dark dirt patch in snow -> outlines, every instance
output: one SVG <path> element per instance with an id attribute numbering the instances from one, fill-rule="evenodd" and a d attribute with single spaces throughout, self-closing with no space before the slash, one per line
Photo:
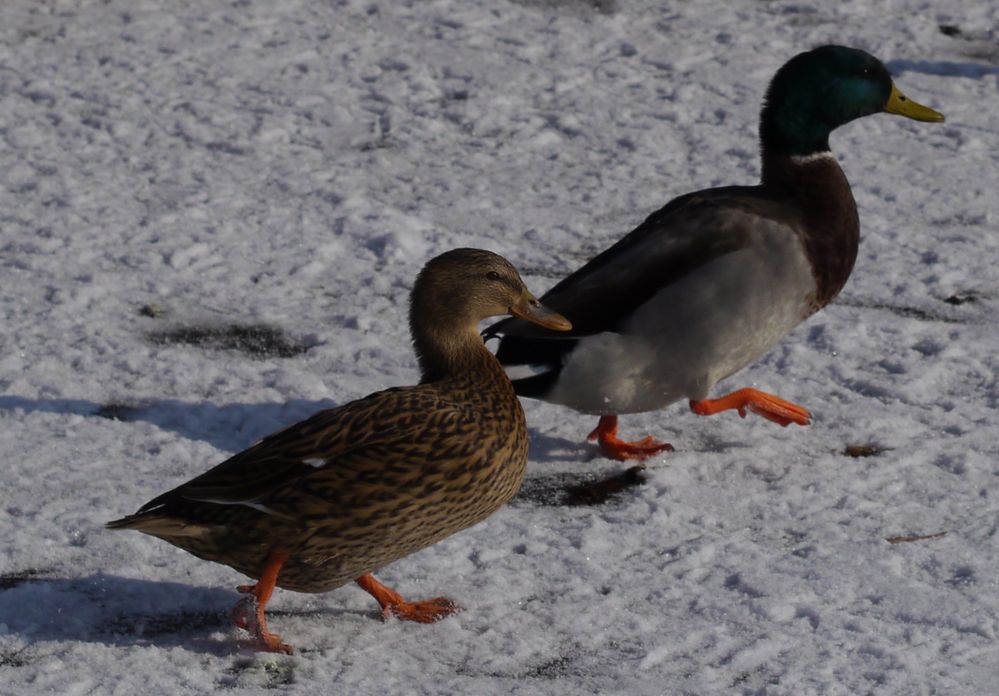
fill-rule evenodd
<path id="1" fill-rule="evenodd" d="M 857 458 L 876 456 L 890 450 L 891 448 L 881 446 L 873 444 L 850 444 L 845 447 L 842 453 L 847 456 Z"/>
<path id="2" fill-rule="evenodd" d="M 613 500 L 628 489 L 643 484 L 646 480 L 642 473 L 645 468 L 642 464 L 605 478 L 597 478 L 593 475 L 579 474 L 559 474 L 542 477 L 533 477 L 526 479 L 515 500 L 528 502 L 543 506 L 590 506 L 603 504 Z"/>
<path id="3" fill-rule="evenodd" d="M 180 327 L 148 333 L 148 339 L 158 345 L 174 345 L 179 344 L 192 345 L 211 350 L 227 350 L 239 352 L 258 359 L 274 357 L 289 358 L 305 353 L 311 347 L 301 340 L 290 337 L 281 329 L 262 325 L 233 325 L 219 326 L 194 326 Z"/>
<path id="4" fill-rule="evenodd" d="M 25 583 L 38 578 L 50 572 L 50 569 L 25 569 L 27 570 L 17 571 L 0 575 L 0 591 L 4 591 L 13 589 Z"/>
<path id="5" fill-rule="evenodd" d="M 138 412 L 137 408 L 123 404 L 115 403 L 101 404 L 94 414 L 98 417 L 116 421 L 124 421 L 133 420 Z"/>
<path id="6" fill-rule="evenodd" d="M 840 300 L 841 305 L 873 310 L 886 311 L 903 318 L 929 322 L 938 322 L 954 324 L 971 323 L 968 317 L 946 314 L 926 308 L 890 304 L 874 301 Z"/>
<path id="7" fill-rule="evenodd" d="M 977 294 L 973 292 L 963 292 L 961 293 L 957 293 L 946 298 L 942 301 L 952 305 L 959 306 L 964 304 L 977 302 L 979 298 Z"/>

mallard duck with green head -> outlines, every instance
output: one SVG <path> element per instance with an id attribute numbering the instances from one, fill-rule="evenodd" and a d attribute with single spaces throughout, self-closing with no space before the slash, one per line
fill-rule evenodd
<path id="1" fill-rule="evenodd" d="M 420 385 L 388 389 L 316 415 L 266 438 L 201 475 L 151 500 L 134 514 L 107 524 L 110 529 L 135 529 L 167 541 L 203 559 L 228 565 L 258 582 L 238 588 L 247 595 L 232 611 L 236 624 L 252 632 L 265 650 L 291 652 L 291 647 L 268 630 L 263 610 L 276 586 L 302 592 L 326 592 L 354 580 L 377 599 L 385 615 L 429 623 L 458 610 L 447 598 L 410 602 L 376 580 L 371 572 L 485 519 L 514 495 L 522 483 L 529 444 L 522 407 L 503 369 L 481 340 L 476 327 L 483 318 L 509 313 L 552 330 L 567 330 L 571 324 L 535 300 L 512 265 L 495 253 L 460 248 L 430 260 L 419 275 L 411 295 L 410 326 L 422 376 Z"/>
<path id="2" fill-rule="evenodd" d="M 795 56 L 780 68 L 770 84 L 760 118 L 762 182 L 755 186 L 729 186 L 684 194 L 647 218 L 638 228 L 552 288 L 541 301 L 573 321 L 573 331 L 560 336 L 515 319 L 505 320 L 487 329 L 486 336 L 502 336 L 496 355 L 511 370 L 530 365 L 531 375 L 513 379 L 517 393 L 602 417 L 591 435 L 609 457 L 642 459 L 673 447 L 648 437 L 638 442 L 621 441 L 617 436 L 617 415 L 657 410 L 686 397 L 694 413 L 707 415 L 734 408 L 744 417 L 748 410 L 782 425 L 810 423 L 807 409 L 756 389 L 742 389 L 718 398 L 708 398 L 715 384 L 761 357 L 798 324 L 836 298 L 851 273 L 858 252 L 859 218 L 849 183 L 828 146 L 831 131 L 862 116 L 885 112 L 921 121 L 944 121 L 942 115 L 905 97 L 894 84 L 884 64 L 866 52 L 841 46 L 824 46 Z"/>

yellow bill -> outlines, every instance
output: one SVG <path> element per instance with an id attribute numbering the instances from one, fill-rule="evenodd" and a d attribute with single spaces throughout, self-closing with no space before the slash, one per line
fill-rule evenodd
<path id="1" fill-rule="evenodd" d="M 888 113 L 895 114 L 919 121 L 932 122 L 943 122 L 945 119 L 944 115 L 926 106 L 920 104 L 904 96 L 896 86 L 892 84 L 891 92 L 884 110 Z"/>

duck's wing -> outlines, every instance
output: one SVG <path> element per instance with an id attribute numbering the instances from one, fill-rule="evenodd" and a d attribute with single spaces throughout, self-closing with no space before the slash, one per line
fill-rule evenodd
<path id="1" fill-rule="evenodd" d="M 189 514 L 193 503 L 243 506 L 280 517 L 299 520 L 303 515 L 293 502 L 296 495 L 314 495 L 316 487 L 335 490 L 339 483 L 366 482 L 376 488 L 386 473 L 396 467 L 395 476 L 418 478 L 425 473 L 420 467 L 420 461 L 432 466 L 432 457 L 427 456 L 436 443 L 461 440 L 475 429 L 475 414 L 458 408 L 435 389 L 419 386 L 389 389 L 334 409 L 326 410 L 266 438 L 201 475 L 150 501 L 126 520 L 144 516 Z"/>
<path id="2" fill-rule="evenodd" d="M 800 232 L 802 215 L 793 203 L 771 197 L 760 187 L 728 187 L 697 192 L 677 198 L 650 216 L 635 230 L 559 283 L 543 296 L 542 303 L 567 317 L 573 324 L 572 330 L 563 334 L 549 332 L 516 319 L 501 321 L 484 331 L 485 338 L 501 336 L 496 354 L 503 366 L 529 365 L 534 375 L 511 374 L 516 392 L 523 396 L 542 398 L 555 383 L 568 356 L 583 338 L 605 332 L 620 333 L 636 311 L 665 288 L 689 276 L 713 261 L 751 246 L 762 231 L 785 230 L 790 236 Z"/>
<path id="3" fill-rule="evenodd" d="M 727 187 L 697 192 L 677 198 L 648 217 L 640 226 L 553 287 L 542 298 L 543 303 L 569 318 L 573 325 L 572 330 L 564 333 L 552 332 L 515 318 L 501 321 L 485 330 L 486 337 L 497 336 L 541 338 L 564 342 L 607 331 L 616 332 L 632 313 L 663 288 L 691 274 L 717 258 L 748 246 L 753 230 L 745 224 L 748 216 L 792 225 L 795 212 L 788 203 L 768 197 L 760 187 Z"/>

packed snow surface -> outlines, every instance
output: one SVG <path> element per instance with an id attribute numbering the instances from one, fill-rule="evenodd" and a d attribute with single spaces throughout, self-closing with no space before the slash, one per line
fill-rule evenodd
<path id="1" fill-rule="evenodd" d="M 977 0 L 640 2 L 627 0 L 66 1 L 6 0 L 0 7 L 0 692 L 6 694 L 252 694 L 987 694 L 999 684 L 999 233 L 999 4 Z M 539 294 L 675 196 L 694 189 L 758 180 L 757 115 L 768 79 L 792 55 L 825 42 L 865 48 L 885 61 L 904 93 L 947 114 L 943 125 L 882 115 L 856 121 L 834 133 L 832 146 L 854 187 L 864 234 L 858 264 L 841 297 L 719 390 L 755 386 L 811 408 L 814 424 L 783 429 L 758 417 L 696 417 L 684 405 L 621 419 L 625 436 L 666 438 L 678 448 L 630 475 L 584 440 L 595 419 L 553 406 L 526 401 L 532 444 L 527 482 L 516 500 L 484 523 L 383 569 L 379 577 L 409 598 L 452 596 L 466 611 L 431 626 L 381 620 L 372 598 L 352 585 L 318 596 L 278 590 L 270 604 L 271 627 L 298 648 L 293 656 L 254 653 L 227 619 L 244 577 L 141 534 L 105 531 L 102 526 L 281 427 L 320 410 L 418 377 L 406 326 L 406 297 L 424 261 L 456 245 L 488 248 L 509 257 Z M 602 501 L 573 487 L 617 475 L 621 488 Z"/>

